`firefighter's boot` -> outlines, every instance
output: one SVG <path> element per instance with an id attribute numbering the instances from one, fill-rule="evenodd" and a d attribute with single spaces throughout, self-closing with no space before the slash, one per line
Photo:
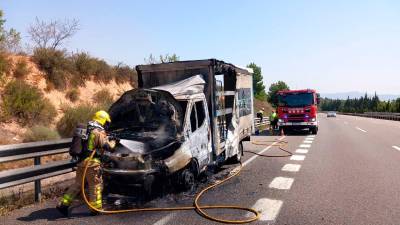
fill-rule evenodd
<path id="1" fill-rule="evenodd" d="M 56 208 L 64 217 L 68 217 L 69 215 L 69 206 L 62 204 L 60 204 L 56 206 Z"/>

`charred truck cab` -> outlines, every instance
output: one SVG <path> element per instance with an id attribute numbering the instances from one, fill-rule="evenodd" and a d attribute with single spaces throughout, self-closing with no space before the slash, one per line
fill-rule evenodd
<path id="1" fill-rule="evenodd" d="M 279 119 L 278 123 L 279 129 L 282 129 L 286 133 L 287 131 L 308 129 L 313 134 L 317 134 L 318 130 L 317 105 L 319 102 L 319 98 L 315 90 L 307 89 L 303 90 L 296 90 L 278 91 L 278 115 Z"/>
<path id="2" fill-rule="evenodd" d="M 220 165 L 230 158 L 240 162 L 243 151 L 242 141 L 250 139 L 250 135 L 254 132 L 253 116 L 252 71 L 213 59 L 207 60 L 185 61 L 137 66 L 139 88 L 124 93 L 119 100 L 112 105 L 109 111 L 113 122 L 108 130 L 120 140 L 115 152 L 105 154 L 104 173 L 106 190 L 115 190 L 126 195 L 133 194 L 133 187 L 143 187 L 147 193 L 151 193 L 152 186 L 155 181 L 171 177 L 185 190 L 192 186 L 197 175 L 203 172 L 211 164 Z"/>

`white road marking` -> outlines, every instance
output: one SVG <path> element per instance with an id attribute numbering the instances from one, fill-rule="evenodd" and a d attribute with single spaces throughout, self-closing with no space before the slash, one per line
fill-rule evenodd
<path id="1" fill-rule="evenodd" d="M 392 146 L 393 148 L 399 151 L 400 151 L 400 147 L 396 146 Z"/>
<path id="2" fill-rule="evenodd" d="M 260 198 L 252 207 L 252 208 L 261 213 L 259 220 L 262 221 L 271 221 L 275 220 L 279 213 L 283 203 L 283 201 L 279 200 L 264 198 Z M 245 216 L 250 217 L 255 215 L 253 213 L 249 213 Z"/>
<path id="3" fill-rule="evenodd" d="M 290 189 L 294 181 L 294 179 L 293 178 L 283 177 L 275 177 L 271 183 L 269 184 L 269 188 L 272 188 L 286 190 Z"/>
<path id="4" fill-rule="evenodd" d="M 305 140 L 314 140 L 314 137 L 306 137 Z"/>
<path id="5" fill-rule="evenodd" d="M 314 138 L 316 136 L 314 135 L 309 135 L 306 137 Z"/>
<path id="6" fill-rule="evenodd" d="M 312 146 L 309 144 L 300 144 L 299 147 L 302 148 L 309 148 Z"/>
<path id="7" fill-rule="evenodd" d="M 170 214 L 162 218 L 153 224 L 154 225 L 164 225 L 168 223 L 169 221 L 175 217 L 176 213 L 170 213 Z"/>
<path id="8" fill-rule="evenodd" d="M 292 172 L 298 172 L 300 170 L 301 166 L 302 165 L 296 164 L 287 164 L 283 166 L 281 170 L 283 171 Z"/>
<path id="9" fill-rule="evenodd" d="M 276 216 L 277 216 L 279 212 L 283 202 L 279 200 L 274 200 L 264 198 L 266 199 L 261 199 L 258 201 L 262 200 L 267 203 L 264 204 L 263 202 L 258 204 L 265 205 L 265 207 L 260 208 L 261 216 L 260 220 L 274 220 Z M 175 217 L 176 213 L 172 213 L 162 218 L 153 224 L 154 225 L 164 225 L 168 223 L 169 221 Z M 258 157 L 258 155 L 254 155 L 243 163 L 242 165 L 245 166 Z M 279 142 L 275 142 L 265 148 L 261 151 L 258 153 L 261 154 L 270 149 L 272 146 L 277 144 Z M 285 138 L 284 136 L 280 138 L 277 140 L 281 140 Z M 255 206 L 253 208 L 257 210 L 258 211 L 260 210 L 256 209 L 257 201 Z"/>
<path id="10" fill-rule="evenodd" d="M 290 160 L 298 161 L 302 161 L 306 158 L 305 157 L 304 155 L 292 155 L 290 158 Z"/>
<path id="11" fill-rule="evenodd" d="M 296 153 L 307 154 L 308 152 L 308 150 L 306 149 L 298 149 L 297 148 Z"/>
<path id="12" fill-rule="evenodd" d="M 303 143 L 310 144 L 314 142 L 310 140 L 304 140 Z"/>
<path id="13" fill-rule="evenodd" d="M 253 156 L 244 162 L 242 165 L 245 166 L 258 157 L 258 155 L 255 155 Z M 275 142 L 265 148 L 259 152 L 257 153 L 262 154 L 266 151 L 269 150 L 272 146 L 277 144 L 279 142 Z M 285 138 L 285 136 L 282 137 L 277 140 L 281 140 Z"/>
<path id="14" fill-rule="evenodd" d="M 361 131 L 365 133 L 368 131 L 362 129 L 358 127 L 356 127 L 356 129 Z"/>

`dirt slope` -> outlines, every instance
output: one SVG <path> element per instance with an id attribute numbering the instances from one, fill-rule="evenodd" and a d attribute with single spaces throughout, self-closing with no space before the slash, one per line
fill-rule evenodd
<path id="1" fill-rule="evenodd" d="M 84 86 L 78 88 L 80 93 L 79 100 L 75 102 L 71 102 L 65 95 L 68 90 L 58 91 L 60 90 L 46 90 L 47 85 L 44 73 L 38 69 L 37 65 L 32 60 L 29 56 L 10 55 L 9 57 L 14 64 L 20 60 L 26 60 L 29 72 L 24 79 L 27 83 L 37 87 L 41 90 L 45 97 L 49 99 L 51 103 L 55 106 L 58 112 L 57 118 L 52 122 L 51 126 L 54 127 L 57 122 L 63 115 L 61 108 L 63 105 L 74 106 L 84 102 L 94 103 L 93 97 L 96 92 L 103 89 L 107 89 L 113 96 L 115 100 L 124 92 L 133 88 L 131 84 L 127 82 L 118 85 L 114 80 L 107 84 L 91 81 L 87 81 Z M 6 123 L 0 121 L 0 144 L 15 143 L 20 143 L 22 140 L 22 134 L 26 131 L 27 127 L 22 127 L 14 121 L 10 121 Z M 0 85 L 0 96 L 2 94 L 5 84 L 15 78 L 10 74 L 6 74 L 4 85 Z"/>
<path id="2" fill-rule="evenodd" d="M 262 101 L 258 99 L 254 99 L 254 112 L 256 113 L 262 108 L 264 108 L 264 114 L 265 116 L 270 114 L 272 112 L 273 108 L 267 101 Z"/>

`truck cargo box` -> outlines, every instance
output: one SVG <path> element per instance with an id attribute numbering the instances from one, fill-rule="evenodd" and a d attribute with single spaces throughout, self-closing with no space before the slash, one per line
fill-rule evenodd
<path id="1" fill-rule="evenodd" d="M 167 63 L 144 65 L 137 66 L 139 88 L 151 88 L 177 82 L 191 77 L 197 75 L 201 75 L 205 81 L 204 93 L 206 97 L 210 119 L 212 138 L 212 144 L 214 161 L 221 153 L 225 153 L 225 158 L 231 156 L 237 151 L 231 148 L 237 148 L 238 142 L 249 137 L 254 130 L 253 119 L 253 98 L 252 75 L 251 69 L 243 68 L 215 59 L 183 61 Z"/>

